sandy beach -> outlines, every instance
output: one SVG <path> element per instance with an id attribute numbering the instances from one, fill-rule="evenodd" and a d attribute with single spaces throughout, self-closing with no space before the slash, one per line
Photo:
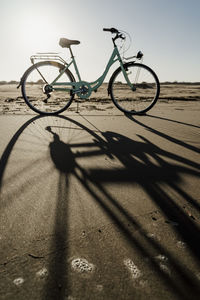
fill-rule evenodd
<path id="1" fill-rule="evenodd" d="M 14 84 L 0 84 L 0 114 L 33 114 L 33 112 L 29 109 L 25 103 L 21 93 L 21 88 L 17 89 L 18 82 Z M 79 99 L 75 98 L 76 101 L 69 107 L 66 113 L 71 112 L 77 111 L 77 107 L 76 102 L 80 103 L 79 108 L 80 112 L 86 111 L 87 113 L 91 111 L 107 113 L 111 114 L 119 112 L 115 107 L 113 103 L 108 95 L 107 90 L 108 85 L 109 84 L 105 83 L 98 89 L 97 93 L 92 94 L 89 100 Z M 161 90 L 159 99 L 159 103 L 170 103 L 174 101 L 200 101 L 200 84 L 178 84 L 176 83 L 172 84 L 166 83 L 161 85 Z"/>
<path id="2" fill-rule="evenodd" d="M 91 101 L 73 102 L 69 109 L 59 116 L 51 116 L 41 117 L 30 110 L 26 105 L 16 85 L 0 85 L 0 246 L 0 300 L 47 299 L 77 299 L 134 299 L 173 300 L 178 299 L 185 300 L 198 299 L 200 291 L 200 254 L 199 250 L 200 234 L 200 85 L 165 84 L 161 85 L 161 94 L 157 104 L 146 115 L 133 117 L 125 115 L 117 109 L 107 95 L 105 86 L 92 96 Z"/>

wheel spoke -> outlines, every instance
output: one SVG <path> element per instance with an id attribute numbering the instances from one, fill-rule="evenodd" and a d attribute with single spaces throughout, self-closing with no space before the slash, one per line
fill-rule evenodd
<path id="1" fill-rule="evenodd" d="M 38 113 L 43 114 L 56 114 L 61 112 L 68 108 L 72 101 L 74 96 L 70 91 L 65 91 L 60 88 L 59 90 L 54 90 L 52 86 L 47 82 L 53 82 L 60 74 L 60 70 L 64 67 L 60 63 L 54 62 L 40 62 L 33 66 L 27 71 L 22 83 L 22 93 L 25 101 L 31 109 Z M 66 70 L 62 75 L 57 82 L 65 82 L 67 87 L 67 83 L 74 81 L 73 76 L 69 70 Z M 62 85 L 62 89 L 66 87 Z"/>
<path id="2" fill-rule="evenodd" d="M 48 84 L 48 83 L 38 68 L 37 66 L 36 69 L 45 83 Z"/>
<path id="3" fill-rule="evenodd" d="M 113 101 L 117 108 L 127 113 L 135 114 L 139 114 L 144 113 L 153 107 L 157 100 L 159 95 L 159 82 L 157 77 L 155 73 L 148 67 L 142 64 L 133 63 L 128 66 L 128 71 L 127 73 L 129 80 L 133 85 L 135 89 L 131 89 L 129 85 L 124 78 L 123 72 L 120 68 L 116 70 L 111 78 L 110 85 L 110 89 L 111 97 Z"/>

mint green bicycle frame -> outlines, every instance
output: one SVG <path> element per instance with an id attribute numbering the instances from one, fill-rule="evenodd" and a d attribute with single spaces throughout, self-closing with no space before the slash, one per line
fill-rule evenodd
<path id="1" fill-rule="evenodd" d="M 71 55 L 71 61 L 54 80 L 50 85 L 52 86 L 55 91 L 64 91 L 71 92 L 74 94 L 78 94 L 79 97 L 85 99 L 89 97 L 93 91 L 97 91 L 97 90 L 102 84 L 111 66 L 117 61 L 119 61 L 125 79 L 130 87 L 133 88 L 133 86 L 130 81 L 127 74 L 125 69 L 118 49 L 115 45 L 114 48 L 110 58 L 103 74 L 96 80 L 92 82 L 90 82 L 82 81 L 81 78 L 75 59 L 72 52 L 71 48 L 69 48 Z M 73 65 L 78 78 L 78 82 L 57 82 L 58 80 L 72 64 Z M 86 94 L 81 94 L 81 87 L 83 86 L 85 85 L 87 86 L 87 90 Z M 69 86 L 71 87 L 67 88 L 55 87 L 56 86 L 63 86 L 61 85 Z"/>

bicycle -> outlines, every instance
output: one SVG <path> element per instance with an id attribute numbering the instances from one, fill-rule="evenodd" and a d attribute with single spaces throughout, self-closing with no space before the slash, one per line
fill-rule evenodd
<path id="1" fill-rule="evenodd" d="M 118 61 L 120 65 L 114 72 L 111 77 L 108 84 L 108 94 L 111 98 L 115 106 L 124 113 L 128 113 L 134 115 L 146 113 L 155 105 L 159 96 L 160 86 L 158 78 L 154 71 L 149 67 L 137 61 L 141 60 L 143 56 L 141 50 L 134 56 L 126 58 L 121 56 L 115 40 L 119 39 L 123 42 L 126 38 L 126 33 L 113 28 L 104 28 L 103 30 L 113 33 L 112 40 L 114 48 L 103 74 L 96 80 L 92 82 L 82 81 L 76 61 L 71 48 L 72 45 L 77 45 L 81 42 L 77 40 L 71 40 L 64 38 L 60 39 L 59 44 L 61 47 L 69 49 L 71 56 L 71 61 L 68 63 L 56 53 L 41 53 L 31 56 L 31 60 L 32 66 L 26 70 L 21 79 L 20 84 L 23 97 L 28 106 L 37 113 L 48 115 L 61 113 L 71 105 L 75 95 L 82 99 L 88 99 L 93 91 L 97 91 L 102 84 L 111 66 Z M 73 65 L 76 73 L 77 81 L 72 73 L 68 68 Z M 36 60 L 42 60 L 36 63 Z"/>

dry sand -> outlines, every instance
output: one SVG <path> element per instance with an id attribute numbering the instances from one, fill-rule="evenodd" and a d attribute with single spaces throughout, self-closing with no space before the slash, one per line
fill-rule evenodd
<path id="1" fill-rule="evenodd" d="M 200 291 L 200 257 L 199 253 L 200 235 L 200 116 L 199 86 L 169 86 L 165 85 L 161 93 L 161 99 L 146 116 L 128 117 L 115 108 L 111 101 L 100 103 L 96 101 L 79 103 L 79 113 L 76 113 L 76 103 L 61 116 L 41 117 L 33 113 L 24 103 L 18 90 L 13 86 L 0 86 L 0 141 L 0 284 L 0 300 L 51 299 L 107 299 L 124 299 L 183 300 L 198 299 Z"/>

